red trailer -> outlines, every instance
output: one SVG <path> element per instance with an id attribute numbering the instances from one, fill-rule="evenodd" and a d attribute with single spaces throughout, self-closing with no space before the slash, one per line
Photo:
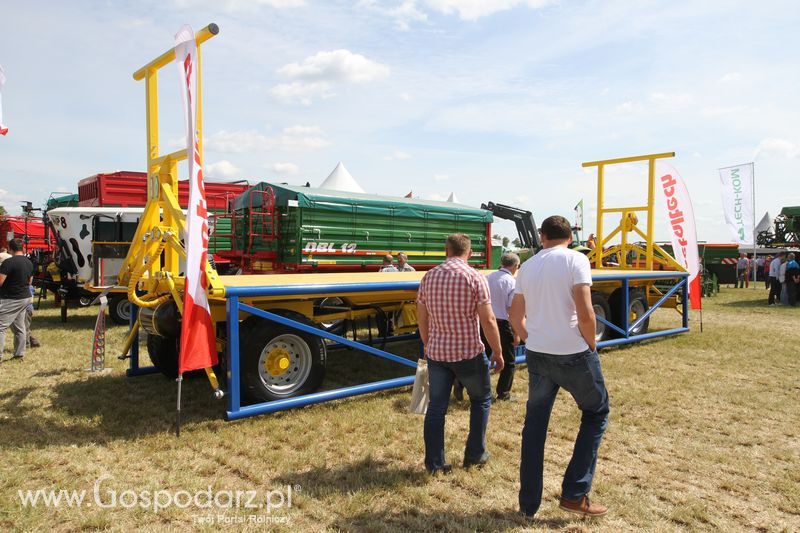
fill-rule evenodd
<path id="1" fill-rule="evenodd" d="M 147 200 L 147 192 L 146 173 L 129 171 L 119 171 L 111 173 L 101 173 L 80 180 L 78 187 L 79 201 L 79 207 L 143 207 Z M 222 211 L 226 209 L 228 200 L 248 189 L 249 185 L 245 180 L 233 182 L 221 182 L 205 181 L 206 198 L 209 209 L 213 211 Z M 179 181 L 179 202 L 182 207 L 188 206 L 188 196 L 189 192 L 188 181 Z"/>
<path id="2" fill-rule="evenodd" d="M 53 244 L 46 238 L 44 222 L 39 218 L 19 216 L 0 216 L 0 247 L 8 247 L 8 241 L 14 238 L 21 238 L 25 244 L 25 253 L 31 253 L 37 250 L 44 252 L 49 252 L 53 250 Z"/>

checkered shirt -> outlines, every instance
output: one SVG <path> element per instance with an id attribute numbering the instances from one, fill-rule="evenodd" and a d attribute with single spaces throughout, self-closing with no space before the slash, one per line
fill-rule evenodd
<path id="1" fill-rule="evenodd" d="M 480 339 L 477 305 L 490 304 L 490 294 L 486 278 L 460 258 L 450 258 L 444 263 L 427 272 L 420 283 L 417 299 L 418 305 L 424 305 L 428 311 L 429 321 L 428 342 L 425 348 L 426 356 L 432 360 L 452 362 L 473 358 L 486 350 Z"/>

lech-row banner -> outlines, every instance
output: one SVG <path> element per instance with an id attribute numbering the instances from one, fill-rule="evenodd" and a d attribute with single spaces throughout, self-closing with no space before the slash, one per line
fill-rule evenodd
<path id="1" fill-rule="evenodd" d="M 753 163 L 746 164 L 719 169 L 720 178 L 722 187 L 722 196 L 725 219 L 735 242 L 739 244 L 753 244 L 754 221 L 753 204 Z"/>

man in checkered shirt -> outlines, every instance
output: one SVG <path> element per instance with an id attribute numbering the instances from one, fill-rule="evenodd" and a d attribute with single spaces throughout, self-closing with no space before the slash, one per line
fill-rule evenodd
<path id="1" fill-rule="evenodd" d="M 444 461 L 444 429 L 450 394 L 454 380 L 458 379 L 467 390 L 471 401 L 470 428 L 465 450 L 463 464 L 465 468 L 475 465 L 481 466 L 488 461 L 489 455 L 485 448 L 485 436 L 491 403 L 491 389 L 489 363 L 480 336 L 479 322 L 492 349 L 496 373 L 503 369 L 504 364 L 499 333 L 491 306 L 489 288 L 485 277 L 467 264 L 471 253 L 471 242 L 467 235 L 455 234 L 448 237 L 446 243 L 446 261 L 427 272 L 421 281 L 417 299 L 418 326 L 428 361 L 430 399 L 424 423 L 425 465 L 430 474 L 447 473 L 453 468 Z"/>

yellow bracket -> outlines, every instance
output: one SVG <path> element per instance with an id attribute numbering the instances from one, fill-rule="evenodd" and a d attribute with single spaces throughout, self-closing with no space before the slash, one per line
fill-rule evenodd
<path id="1" fill-rule="evenodd" d="M 628 242 L 628 234 L 633 232 L 645 239 L 645 266 L 646 270 L 652 270 L 656 260 L 655 251 L 657 247 L 654 241 L 655 172 L 655 166 L 658 159 L 674 157 L 674 152 L 662 153 L 603 160 L 582 163 L 582 167 L 597 167 L 597 220 L 595 237 L 596 247 L 588 256 L 595 269 L 609 268 L 602 263 L 611 255 L 616 253 L 619 260 L 620 268 L 628 268 L 627 259 L 628 252 L 639 248 L 634 244 Z M 605 166 L 633 162 L 648 162 L 648 193 L 647 204 L 643 206 L 619 207 L 606 207 L 604 201 Z M 608 236 L 604 236 L 604 216 L 613 213 L 621 213 L 620 221 L 618 225 Z M 642 232 L 638 227 L 639 218 L 637 213 L 646 213 L 647 223 L 647 232 Z M 617 246 L 606 248 L 606 245 L 620 233 L 622 243 Z M 664 257 L 669 257 L 662 249 L 657 248 Z M 673 259 L 671 264 L 677 265 Z"/>

